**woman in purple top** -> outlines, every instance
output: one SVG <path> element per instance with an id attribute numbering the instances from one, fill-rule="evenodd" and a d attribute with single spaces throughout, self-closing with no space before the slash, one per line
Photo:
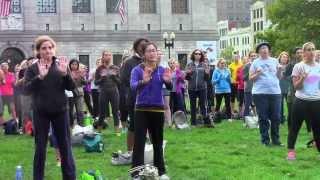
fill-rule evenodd
<path id="1" fill-rule="evenodd" d="M 154 155 L 154 166 L 158 167 L 159 175 L 166 179 L 163 152 L 163 138 L 164 116 L 164 102 L 162 88 L 165 83 L 167 89 L 171 89 L 171 76 L 170 72 L 157 64 L 158 61 L 157 56 L 157 46 L 153 43 L 146 43 L 142 49 L 144 62 L 133 69 L 131 73 L 131 78 L 130 85 L 132 90 L 137 92 L 135 108 L 135 127 L 134 131 L 135 135 L 132 162 L 132 167 L 142 166 L 144 162 L 144 151 L 147 131 L 149 132 L 153 143 Z M 133 172 L 132 176 L 135 177 L 137 174 Z"/>

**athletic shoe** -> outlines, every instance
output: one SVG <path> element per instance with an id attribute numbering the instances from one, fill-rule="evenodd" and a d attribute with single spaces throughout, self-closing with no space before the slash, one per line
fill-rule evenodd
<path id="1" fill-rule="evenodd" d="M 290 150 L 292 151 L 288 151 L 287 160 L 291 161 L 292 160 L 296 160 L 296 154 L 294 150 Z"/>
<path id="2" fill-rule="evenodd" d="M 168 176 L 165 174 L 164 174 L 160 176 L 160 180 L 170 180 L 169 176 Z"/>
<path id="3" fill-rule="evenodd" d="M 118 152 L 116 152 L 112 154 L 112 159 L 111 161 L 112 165 L 130 165 L 132 162 L 132 154 L 129 152 L 124 153 Z"/>

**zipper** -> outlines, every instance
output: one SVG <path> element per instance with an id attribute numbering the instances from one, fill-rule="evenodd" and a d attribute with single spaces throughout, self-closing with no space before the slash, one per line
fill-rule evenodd
<path id="1" fill-rule="evenodd" d="M 195 90 L 198 90 L 198 72 L 197 65 L 195 66 L 196 68 L 196 85 Z"/>

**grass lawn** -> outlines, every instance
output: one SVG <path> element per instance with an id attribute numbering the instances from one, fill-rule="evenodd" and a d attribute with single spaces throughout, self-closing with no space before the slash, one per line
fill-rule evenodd
<path id="1" fill-rule="evenodd" d="M 270 147 L 265 147 L 259 144 L 259 134 L 257 129 L 245 129 L 240 121 L 233 122 L 224 122 L 218 125 L 213 129 L 198 128 L 190 130 L 181 131 L 170 129 L 166 129 L 165 138 L 168 141 L 165 154 L 168 173 L 173 180 L 181 180 L 234 179 L 250 179 L 254 180 L 273 179 L 284 179 L 315 180 L 320 179 L 320 160 L 315 149 L 307 149 L 304 144 L 310 139 L 305 129 L 301 130 L 297 145 L 297 160 L 289 163 L 286 159 L 286 148 Z M 111 180 L 120 179 L 128 179 L 128 166 L 117 167 L 110 165 L 111 153 L 120 149 L 125 150 L 125 135 L 118 137 L 114 134 L 112 128 L 103 132 L 103 136 L 106 147 L 106 151 L 100 154 L 96 153 L 91 154 L 85 153 L 83 147 L 77 147 L 73 148 L 78 174 L 83 170 L 98 169 L 102 171 L 105 177 Z M 1 132 L 0 139 L 1 144 L 0 151 L 0 180 L 5 180 L 14 179 L 16 165 L 22 165 L 24 169 L 25 179 L 32 180 L 32 167 L 34 147 L 33 138 L 26 136 L 5 136 Z M 46 165 L 46 180 L 57 180 L 61 179 L 60 172 L 60 168 L 56 167 L 55 155 L 52 148 L 48 148 L 48 153 Z M 286 126 L 282 126 L 281 131 L 281 138 L 283 143 L 286 143 L 287 132 Z"/>

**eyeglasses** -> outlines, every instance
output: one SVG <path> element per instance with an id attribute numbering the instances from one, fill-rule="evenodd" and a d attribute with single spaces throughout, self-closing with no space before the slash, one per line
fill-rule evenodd
<path id="1" fill-rule="evenodd" d="M 194 53 L 194 55 L 201 55 L 201 53 Z"/>

